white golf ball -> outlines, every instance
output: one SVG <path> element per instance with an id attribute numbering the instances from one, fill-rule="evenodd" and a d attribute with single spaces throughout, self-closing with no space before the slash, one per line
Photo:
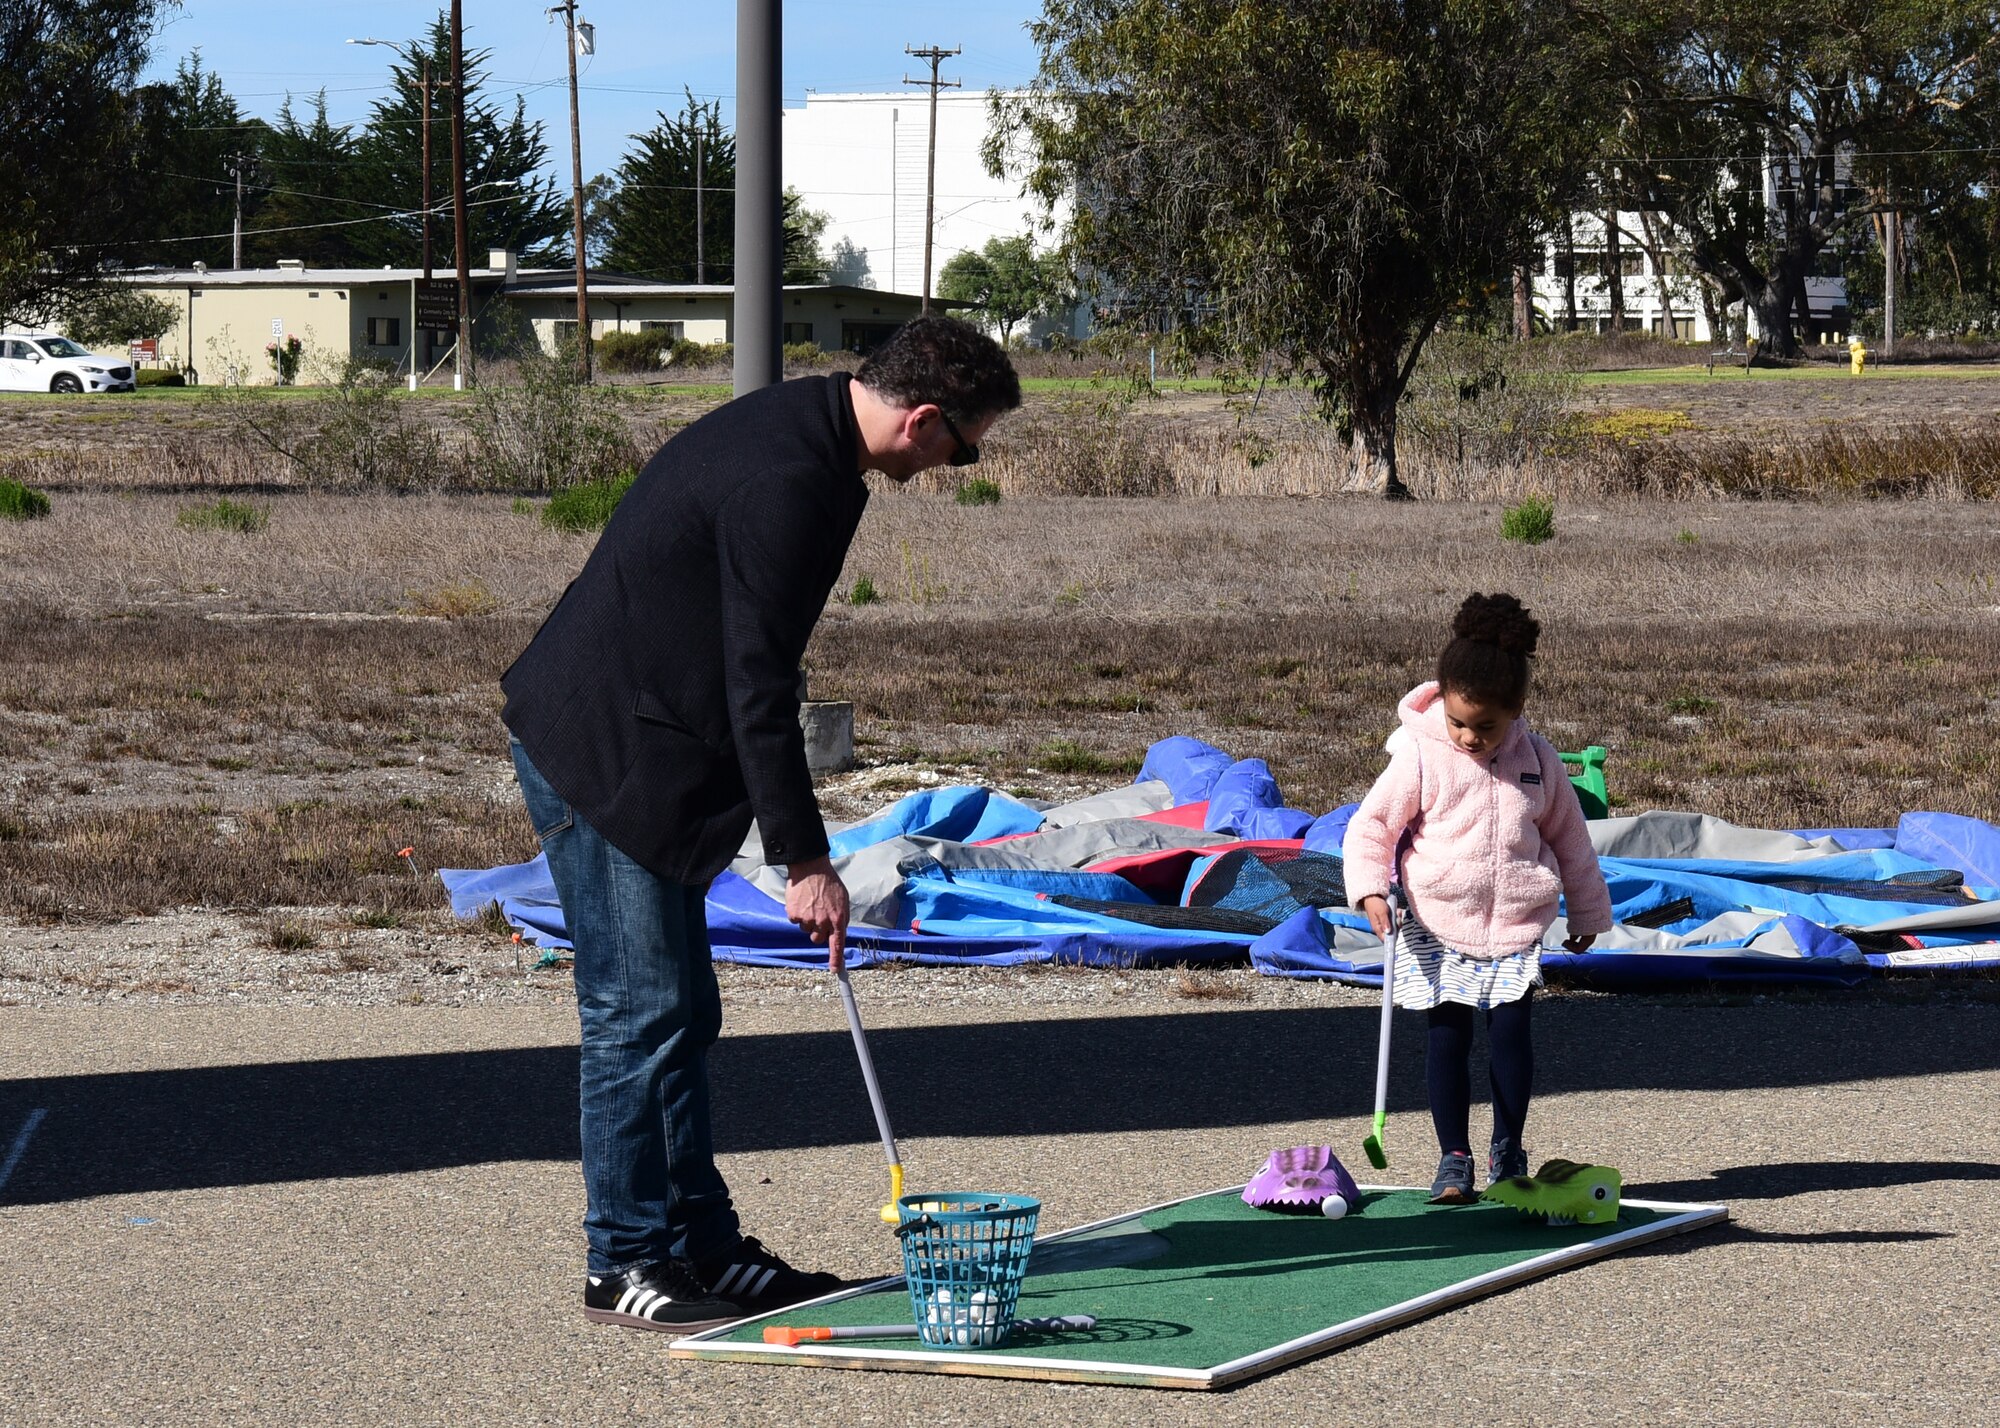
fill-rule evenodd
<path id="1" fill-rule="evenodd" d="M 1350 1208 L 1345 1198 L 1337 1194 L 1324 1197 L 1320 1207 L 1322 1215 L 1329 1219 L 1338 1219 L 1344 1217 Z"/>

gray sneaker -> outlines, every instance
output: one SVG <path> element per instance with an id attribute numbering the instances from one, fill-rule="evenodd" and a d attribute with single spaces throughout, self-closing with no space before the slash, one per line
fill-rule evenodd
<path id="1" fill-rule="evenodd" d="M 1479 1199 L 1474 1187 L 1475 1177 L 1474 1161 L 1468 1151 L 1449 1151 L 1442 1155 L 1437 1174 L 1432 1184 L 1429 1203 L 1443 1205 L 1469 1205 Z"/>
<path id="2" fill-rule="evenodd" d="M 1528 1176 L 1530 1172 L 1528 1153 L 1516 1143 L 1504 1138 L 1494 1140 L 1490 1146 L 1488 1166 L 1488 1185 L 1502 1180 Z"/>

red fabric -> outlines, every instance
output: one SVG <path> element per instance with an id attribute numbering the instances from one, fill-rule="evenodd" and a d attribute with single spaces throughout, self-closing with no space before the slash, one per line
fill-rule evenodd
<path id="1" fill-rule="evenodd" d="M 1139 821 L 1148 821 L 1182 827 L 1197 829 L 1205 828 L 1209 805 L 1207 801 L 1186 804 L 1139 816 Z"/>
<path id="2" fill-rule="evenodd" d="M 1181 892 L 1194 861 L 1241 848 L 1298 853 L 1304 850 L 1303 840 L 1250 840 L 1229 842 L 1194 848 L 1160 850 L 1111 858 L 1087 865 L 1083 871 L 1118 874 L 1139 887 L 1157 901 L 1178 905 Z"/>

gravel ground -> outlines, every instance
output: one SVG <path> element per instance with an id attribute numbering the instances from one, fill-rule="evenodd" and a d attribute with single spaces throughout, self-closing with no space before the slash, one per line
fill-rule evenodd
<path id="1" fill-rule="evenodd" d="M 1558 1416 L 1639 1423 L 1987 1422 L 1996 1388 L 1987 1312 L 2000 1260 L 2000 1221 L 1975 1183 L 2000 1178 L 2000 988 L 1989 982 L 1902 983 L 1839 995 L 1548 996 L 1540 1011 L 1533 1149 L 1619 1164 L 1634 1195 L 1728 1201 L 1735 1222 L 1474 1303 L 1221 1395 L 670 1362 L 655 1336 L 588 1326 L 576 1311 L 581 1191 L 575 1163 L 573 1011 L 561 975 L 544 974 L 474 1006 L 294 1005 L 267 988 L 228 1005 L 117 1004 L 50 992 L 0 1012 L 0 1164 L 35 1109 L 47 1111 L 0 1192 L 0 1424 L 791 1422 L 990 1424 L 1046 1415 L 1095 1424 L 1546 1422 Z M 1241 1180 L 1270 1147 L 1325 1136 L 1357 1152 L 1372 1084 L 1375 1002 L 1365 991 L 1226 974 L 901 969 L 856 977 L 914 1185 L 1030 1190 L 1054 1227 Z M 822 976 L 724 969 L 729 1031 L 715 1058 L 718 1141 L 748 1227 L 794 1258 L 861 1275 L 894 1262 L 874 1210 L 886 1182 L 837 1000 Z M 1418 1038 L 1403 1026 L 1389 1138 L 1395 1175 L 1416 1182 L 1431 1168 Z"/>

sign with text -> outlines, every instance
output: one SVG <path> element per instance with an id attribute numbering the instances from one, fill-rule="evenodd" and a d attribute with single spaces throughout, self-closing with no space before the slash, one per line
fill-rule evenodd
<path id="1" fill-rule="evenodd" d="M 445 332 L 456 332 L 458 319 L 458 301 L 457 282 L 455 278 L 414 279 L 415 299 L 415 325 L 418 329 Z"/>
<path id="2" fill-rule="evenodd" d="M 135 362 L 149 362 L 158 360 L 158 339 L 141 339 L 132 341 L 129 348 L 130 359 Z"/>

